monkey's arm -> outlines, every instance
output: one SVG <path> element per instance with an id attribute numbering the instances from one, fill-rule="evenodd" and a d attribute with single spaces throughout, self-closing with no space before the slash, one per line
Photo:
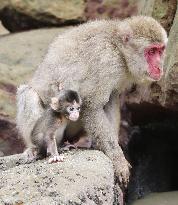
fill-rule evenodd
<path id="1" fill-rule="evenodd" d="M 125 186 L 127 185 L 129 177 L 129 165 L 126 159 L 125 158 L 122 150 L 118 143 L 118 136 L 115 129 L 109 121 L 102 107 L 96 110 L 92 110 L 92 109 L 87 111 L 83 118 L 84 120 L 85 128 L 87 132 L 93 139 L 96 143 L 96 147 L 100 150 L 104 152 L 112 161 L 115 169 L 115 173 L 119 180 L 121 184 Z"/>

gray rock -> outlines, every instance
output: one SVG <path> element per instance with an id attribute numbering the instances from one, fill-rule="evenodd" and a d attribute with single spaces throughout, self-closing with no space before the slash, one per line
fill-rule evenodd
<path id="1" fill-rule="evenodd" d="M 165 62 L 165 66 L 167 82 L 165 87 L 166 91 L 166 95 L 165 99 L 166 103 L 168 106 L 177 108 L 178 98 L 178 0 L 177 3 L 177 9 L 173 24 L 170 31 L 168 44 L 167 46 L 167 50 Z"/>
<path id="2" fill-rule="evenodd" d="M 23 164 L 23 154 L 0 158 L 1 173 L 0 174 L 0 204 L 33 204 L 38 205 L 57 204 L 76 205 L 80 204 L 93 205 L 95 204 L 112 205 L 114 201 L 114 175 L 112 163 L 102 152 L 89 150 L 81 151 L 74 151 L 65 153 L 65 162 L 50 164 L 45 160 L 40 160 L 34 163 L 28 164 Z"/>
<path id="3" fill-rule="evenodd" d="M 7 29 L 6 30 L 2 24 L 2 22 L 0 22 L 0 35 L 5 35 L 9 33 L 9 31 Z"/>
<path id="4" fill-rule="evenodd" d="M 52 0 L 54 1 L 48 0 L 35 0 L 31 1 L 17 0 L 0 0 L 0 17 L 4 26 L 10 31 L 13 32 L 31 29 L 36 28 L 53 26 L 70 25 L 82 22 L 83 20 L 83 14 L 85 6 L 84 0 Z"/>

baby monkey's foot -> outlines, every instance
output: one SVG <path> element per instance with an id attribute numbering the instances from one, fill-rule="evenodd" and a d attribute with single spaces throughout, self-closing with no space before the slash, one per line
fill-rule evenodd
<path id="1" fill-rule="evenodd" d="M 60 149 L 63 151 L 68 151 L 72 149 L 77 149 L 77 147 L 73 144 L 71 144 L 67 142 L 68 143 L 65 143 L 64 147 Z"/>
<path id="2" fill-rule="evenodd" d="M 59 162 L 63 162 L 64 160 L 64 156 L 62 155 L 56 155 L 54 156 L 49 158 L 48 162 L 51 163 Z"/>

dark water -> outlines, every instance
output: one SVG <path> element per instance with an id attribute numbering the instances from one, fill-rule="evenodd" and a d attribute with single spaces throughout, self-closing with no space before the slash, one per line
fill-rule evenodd
<path id="1" fill-rule="evenodd" d="M 150 194 L 145 197 L 146 198 L 140 199 L 131 204 L 132 205 L 178 205 L 178 191 L 174 191 L 170 192 L 154 193 L 153 193 Z"/>
<path id="2" fill-rule="evenodd" d="M 178 165 L 177 161 L 178 157 L 178 118 L 168 117 L 162 116 L 161 120 L 153 120 L 149 123 L 136 124 L 137 128 L 133 133 L 130 139 L 128 148 L 129 158 L 132 166 L 132 170 L 128 192 L 127 203 L 133 205 L 178 205 Z"/>

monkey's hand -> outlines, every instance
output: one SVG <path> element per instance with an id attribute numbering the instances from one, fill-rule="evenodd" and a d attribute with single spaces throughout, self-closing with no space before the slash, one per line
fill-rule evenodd
<path id="1" fill-rule="evenodd" d="M 119 184 L 122 189 L 127 187 L 129 181 L 130 171 L 131 166 L 125 158 L 124 155 L 123 157 L 119 157 L 119 160 L 117 157 L 117 160 L 114 160 L 114 167 L 116 176 L 116 180 L 117 180 Z"/>
<path id="2" fill-rule="evenodd" d="M 63 162 L 64 160 L 64 156 L 62 155 L 55 155 L 57 156 L 50 157 L 48 161 L 50 163 Z"/>

